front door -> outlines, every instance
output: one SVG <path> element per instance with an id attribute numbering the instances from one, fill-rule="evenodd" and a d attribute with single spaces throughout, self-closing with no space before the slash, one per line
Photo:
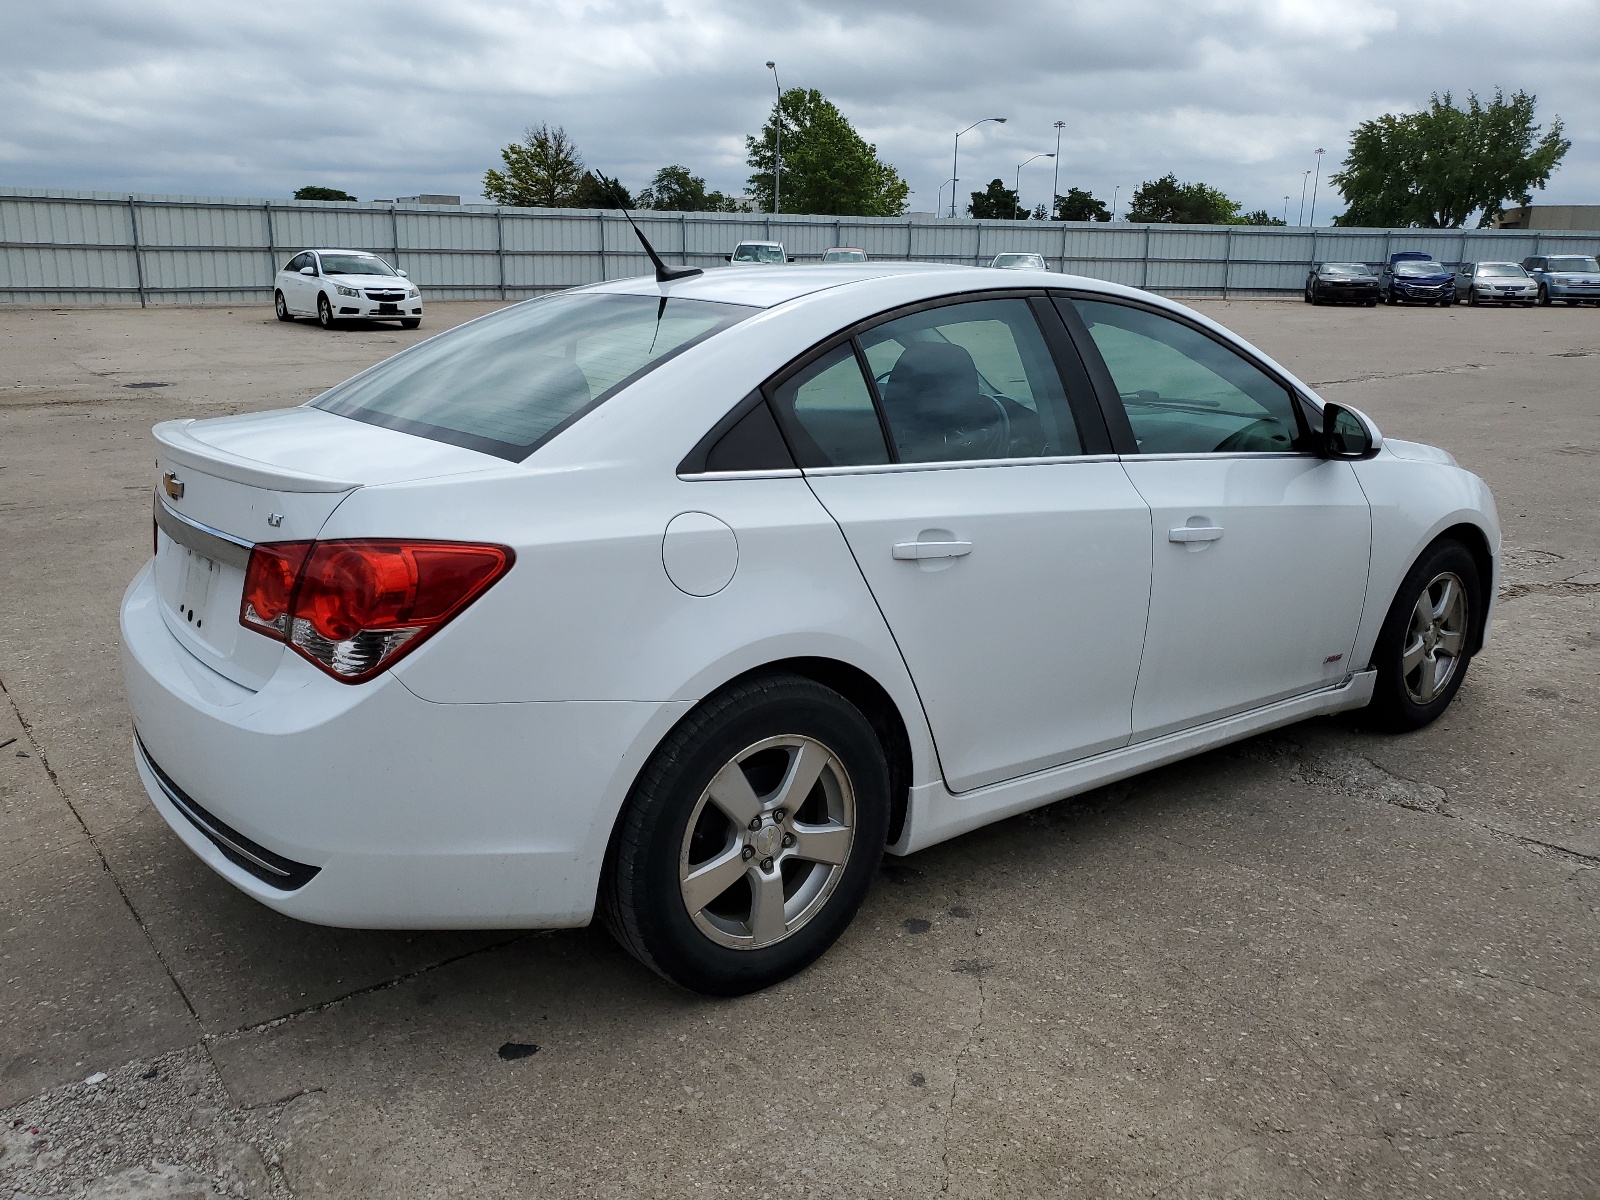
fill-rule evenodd
<path id="1" fill-rule="evenodd" d="M 1357 666 L 1349 661 L 1365 599 L 1371 536 L 1370 508 L 1350 464 L 1309 454 L 1303 423 L 1287 387 L 1246 357 L 1196 326 L 1133 304 L 1081 299 L 1074 305 L 1110 379 L 1109 419 L 1124 416 L 1123 436 L 1132 436 L 1123 463 L 1128 477 L 1151 508 L 1153 571 L 1149 626 L 1131 715 L 1134 742 L 1338 683 Z"/>
<path id="2" fill-rule="evenodd" d="M 886 321 L 813 361 L 773 391 L 775 405 L 795 436 L 811 487 L 838 523 L 906 661 L 928 717 L 947 786 L 958 793 L 1126 744 L 1150 586 L 1149 511 L 1112 455 L 1086 456 L 1078 419 L 1030 302 L 1010 297 L 949 304 Z"/>

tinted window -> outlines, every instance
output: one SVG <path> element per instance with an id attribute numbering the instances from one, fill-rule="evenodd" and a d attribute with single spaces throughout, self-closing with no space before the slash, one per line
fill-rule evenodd
<path id="1" fill-rule="evenodd" d="M 1395 275 L 1403 277 L 1426 277 L 1447 273 L 1444 267 L 1439 262 L 1407 261 L 1395 265 Z"/>
<path id="2" fill-rule="evenodd" d="M 1330 263 L 1323 265 L 1320 269 L 1322 274 L 1329 276 L 1369 276 L 1370 272 L 1364 264 Z"/>
<path id="3" fill-rule="evenodd" d="M 1128 416 L 1140 454 L 1257 451 L 1288 451 L 1294 448 L 1300 431 L 1289 391 L 1237 353 L 1188 325 L 1141 309 L 1097 301 L 1074 302 L 1114 382 Z"/>
<path id="4" fill-rule="evenodd" d="M 1025 299 L 1001 299 L 943 306 L 887 322 L 860 335 L 862 347 L 882 398 L 884 414 L 901 462 L 923 462 L 1081 454 L 1082 448 L 1062 386 L 1037 323 Z"/>
<path id="5" fill-rule="evenodd" d="M 757 403 L 711 447 L 706 456 L 703 470 L 715 472 L 792 469 L 795 465 L 769 408 L 765 402 L 757 398 Z"/>
<path id="6" fill-rule="evenodd" d="M 518 305 L 446 332 L 390 359 L 313 401 L 313 406 L 353 418 L 520 461 L 565 422 L 670 357 L 757 311 L 743 306 L 647 296 L 563 294 Z"/>
<path id="7" fill-rule="evenodd" d="M 772 396 L 791 433 L 791 441 L 803 467 L 881 464 L 888 458 L 872 397 L 849 342 L 818 357 L 775 389 Z"/>

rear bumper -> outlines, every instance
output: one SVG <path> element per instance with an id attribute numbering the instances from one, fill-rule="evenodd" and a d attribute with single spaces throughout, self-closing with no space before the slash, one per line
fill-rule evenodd
<path id="1" fill-rule="evenodd" d="M 643 760 L 688 704 L 604 703 L 439 704 L 421 700 L 390 674 L 356 687 L 335 682 L 291 654 L 259 693 L 231 684 L 189 653 L 162 623 L 148 566 L 124 595 L 121 624 L 125 680 L 135 728 L 138 771 L 154 806 L 188 848 L 242 892 L 287 915 L 321 924 L 373 928 L 535 928 L 585 924 L 591 917 L 601 864 L 616 812 Z M 290 878 L 259 869 L 262 854 Z"/>

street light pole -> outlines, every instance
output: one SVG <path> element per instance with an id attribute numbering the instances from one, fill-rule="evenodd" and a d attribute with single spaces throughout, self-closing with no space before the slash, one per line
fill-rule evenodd
<path id="1" fill-rule="evenodd" d="M 1310 220 L 1311 226 L 1315 226 L 1315 208 L 1317 192 L 1320 181 L 1320 163 L 1324 152 L 1324 148 L 1317 148 L 1315 152 L 1317 157 L 1316 170 L 1316 178 L 1313 184 Z"/>
<path id="2" fill-rule="evenodd" d="M 1054 124 L 1056 131 L 1056 153 L 1052 156 L 1054 160 L 1054 167 L 1050 216 L 1053 220 L 1056 205 L 1056 199 L 1059 195 L 1059 180 L 1060 146 L 1061 132 L 1066 122 L 1057 120 Z"/>
<path id="3" fill-rule="evenodd" d="M 1113 202 L 1111 214 L 1111 222 L 1115 222 L 1120 185 L 1115 185 Z"/>
<path id="4" fill-rule="evenodd" d="M 1297 226 L 1304 227 L 1305 207 L 1306 187 L 1312 172 L 1308 170 L 1303 172 L 1302 185 L 1302 193 L 1299 212 L 1299 216 L 1297 220 Z"/>
<path id="5" fill-rule="evenodd" d="M 992 117 L 983 119 L 956 133 L 954 139 L 952 179 L 952 195 L 950 213 L 952 220 L 956 215 L 956 201 L 955 184 L 959 179 L 958 163 L 959 143 L 959 137 L 984 123 L 1005 123 L 1007 118 Z"/>
<path id="6" fill-rule="evenodd" d="M 774 61 L 768 60 L 765 64 L 773 73 L 777 99 L 775 122 L 774 196 L 773 205 L 774 214 L 781 212 L 781 153 L 782 93 Z"/>
<path id="7" fill-rule="evenodd" d="M 1020 201 L 1020 172 L 1023 167 L 1040 157 L 1055 158 L 1055 153 L 1040 153 L 1034 155 L 1017 166 L 1014 193 L 1015 197 L 1014 202 L 1016 210 L 1023 210 Z"/>
<path id="8" fill-rule="evenodd" d="M 1287 207 L 1290 197 L 1289 195 L 1285 195 L 1284 199 L 1283 222 L 1287 226 Z"/>

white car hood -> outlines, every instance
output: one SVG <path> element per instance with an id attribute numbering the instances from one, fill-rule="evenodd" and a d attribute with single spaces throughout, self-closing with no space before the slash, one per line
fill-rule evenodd
<path id="1" fill-rule="evenodd" d="M 338 274 L 329 274 L 322 277 L 332 282 L 345 286 L 363 289 L 370 288 L 384 290 L 406 290 L 410 283 L 407 279 L 396 276 L 380 276 L 365 274 L 354 275 Z"/>

